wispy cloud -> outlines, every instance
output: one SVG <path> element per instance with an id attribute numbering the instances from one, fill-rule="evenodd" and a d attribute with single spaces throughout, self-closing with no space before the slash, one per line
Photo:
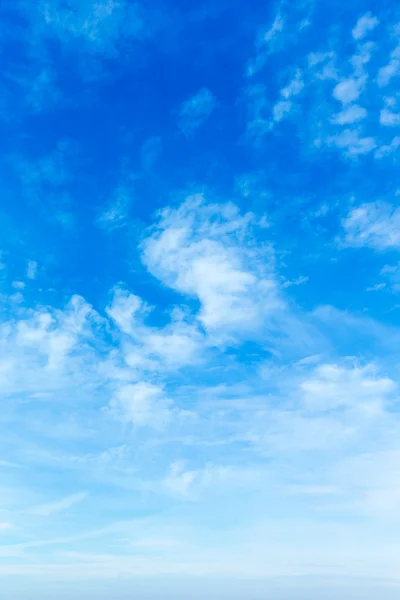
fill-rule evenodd
<path id="1" fill-rule="evenodd" d="M 86 492 L 82 492 L 80 493 L 74 494 L 52 502 L 39 505 L 29 508 L 27 512 L 33 515 L 42 516 L 46 517 L 59 512 L 67 510 L 76 504 L 80 503 L 87 497 L 88 493 Z"/>
<path id="2" fill-rule="evenodd" d="M 182 131 L 187 134 L 191 134 L 192 133 L 202 126 L 216 108 L 216 98 L 209 89 L 203 88 L 197 92 L 194 96 L 184 102 L 181 107 L 179 113 L 179 126 Z"/>
<path id="3" fill-rule="evenodd" d="M 26 275 L 28 279 L 33 280 L 36 278 L 38 266 L 37 262 L 35 261 L 29 260 L 28 263 L 27 268 Z"/>
<path id="4" fill-rule="evenodd" d="M 349 246 L 362 247 L 362 246 L 374 248 L 380 250 L 395 248 L 400 247 L 400 210 L 382 202 L 364 204 L 353 209 L 343 221 L 343 227 L 345 234 L 343 243 Z"/>
<path id="5" fill-rule="evenodd" d="M 132 193 L 125 185 L 120 185 L 117 190 L 114 197 L 109 204 L 106 209 L 102 211 L 97 220 L 98 225 L 106 230 L 111 231 L 118 229 L 126 225 L 132 201 Z"/>

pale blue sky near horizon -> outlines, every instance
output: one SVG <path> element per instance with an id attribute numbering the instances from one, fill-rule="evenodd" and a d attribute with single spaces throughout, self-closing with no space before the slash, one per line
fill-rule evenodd
<path id="1" fill-rule="evenodd" d="M 244 600 L 394 599 L 400 592 L 400 409 L 400 181 L 400 9 L 395 2 L 216 0 L 3 0 L 0 7 L 0 464 L 0 598 L 6 600 L 88 599 L 217 598 Z"/>

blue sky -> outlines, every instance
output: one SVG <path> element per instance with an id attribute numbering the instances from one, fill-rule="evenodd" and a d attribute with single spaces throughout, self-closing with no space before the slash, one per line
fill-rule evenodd
<path id="1" fill-rule="evenodd" d="M 400 12 L 395 3 L 329 0 L 292 2 L 73 0 L 5 0 L 1 5 L 0 270 L 0 575 L 7 600 L 66 598 L 218 598 L 295 600 L 395 598 L 399 594 L 400 422 L 399 416 L 400 266 L 399 150 L 400 146 Z"/>

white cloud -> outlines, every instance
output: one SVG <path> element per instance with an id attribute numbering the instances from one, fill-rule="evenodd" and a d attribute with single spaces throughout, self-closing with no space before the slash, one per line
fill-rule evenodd
<path id="1" fill-rule="evenodd" d="M 385 288 L 386 287 L 386 283 L 379 283 L 369 287 L 367 289 L 368 292 L 373 291 L 379 291 Z"/>
<path id="2" fill-rule="evenodd" d="M 262 470 L 255 470 L 251 468 L 240 468 L 229 465 L 220 466 L 211 463 L 200 469 L 187 469 L 185 462 L 178 461 L 171 464 L 167 473 L 162 483 L 166 491 L 174 496 L 189 500 L 197 500 L 206 494 L 214 494 L 216 489 L 221 488 L 226 492 L 227 488 L 237 487 L 257 483 L 259 484 L 265 474 Z"/>
<path id="3" fill-rule="evenodd" d="M 315 78 L 321 80 L 330 80 L 334 81 L 338 79 L 338 73 L 336 63 L 337 58 L 335 52 L 313 52 L 307 55 L 307 60 L 309 69 Z"/>
<path id="4" fill-rule="evenodd" d="M 283 16 L 278 12 L 271 26 L 265 30 L 261 31 L 258 38 L 257 45 L 257 53 L 255 58 L 250 61 L 247 66 L 247 76 L 255 76 L 264 66 L 267 60 L 269 55 L 274 49 L 274 44 L 284 29 L 285 24 Z"/>
<path id="5" fill-rule="evenodd" d="M 101 320 L 84 300 L 74 295 L 64 310 L 40 307 L 33 309 L 27 309 L 22 305 L 13 305 L 13 317 L 0 323 L 0 354 L 7 358 L 1 362 L 0 375 L 2 382 L 0 394 L 4 396 L 8 394 L 43 394 L 57 390 L 67 391 L 73 384 L 79 386 L 83 379 L 87 380 L 94 375 L 92 361 L 95 351 L 87 341 L 93 334 L 92 330 Z M 24 366 L 24 378 L 20 376 L 21 362 Z"/>
<path id="6" fill-rule="evenodd" d="M 12 284 L 13 287 L 18 290 L 24 290 L 25 286 L 25 283 L 21 281 L 13 281 Z"/>
<path id="7" fill-rule="evenodd" d="M 373 16 L 371 12 L 368 12 L 361 17 L 360 17 L 357 23 L 352 32 L 353 37 L 356 41 L 362 39 L 365 37 L 379 25 L 379 20 L 377 17 Z"/>
<path id="8" fill-rule="evenodd" d="M 359 105 L 355 104 L 354 105 L 350 105 L 340 112 L 336 114 L 331 118 L 331 122 L 335 124 L 342 125 L 347 125 L 355 123 L 360 121 L 366 118 L 368 114 L 367 110 L 363 107 Z"/>
<path id="9" fill-rule="evenodd" d="M 275 104 L 272 110 L 272 119 L 274 123 L 278 123 L 289 115 L 295 107 L 295 105 L 291 99 L 299 95 L 302 91 L 304 87 L 304 84 L 302 72 L 298 69 L 290 82 L 285 87 L 280 90 L 280 95 L 282 99 Z"/>
<path id="10" fill-rule="evenodd" d="M 375 152 L 375 156 L 377 159 L 381 159 L 391 154 L 392 154 L 399 148 L 400 144 L 400 136 L 395 136 L 391 141 L 389 144 L 384 144 L 379 147 Z"/>
<path id="11" fill-rule="evenodd" d="M 27 278 L 33 280 L 36 278 L 38 265 L 36 261 L 29 260 L 28 262 L 26 274 Z"/>
<path id="12" fill-rule="evenodd" d="M 307 410 L 319 412 L 335 410 L 341 408 L 345 408 L 368 411 L 378 411 L 382 410 L 382 404 L 387 397 L 394 392 L 396 388 L 395 384 L 391 379 L 378 377 L 373 366 L 347 368 L 333 364 L 325 364 L 317 367 L 311 377 L 302 382 L 300 386 L 303 393 L 303 405 Z"/>
<path id="13" fill-rule="evenodd" d="M 292 79 L 287 86 L 281 89 L 281 94 L 285 99 L 289 99 L 300 94 L 304 87 L 304 83 L 302 73 L 300 70 L 297 70 L 295 75 Z"/>
<path id="14" fill-rule="evenodd" d="M 400 113 L 396 113 L 389 110 L 389 109 L 386 108 L 381 110 L 380 115 L 380 121 L 381 125 L 386 126 L 399 126 L 400 124 Z"/>
<path id="15" fill-rule="evenodd" d="M 369 153 L 377 147 L 377 143 L 374 137 L 368 136 L 363 136 L 361 132 L 357 129 L 345 129 L 336 135 L 328 138 L 328 143 L 336 146 L 341 149 L 350 157 L 355 157 Z"/>
<path id="16" fill-rule="evenodd" d="M 333 91 L 333 95 L 336 99 L 344 104 L 348 104 L 357 100 L 363 90 L 365 83 L 365 77 L 356 78 L 352 77 L 340 81 L 335 87 Z"/>
<path id="17" fill-rule="evenodd" d="M 81 502 L 88 496 L 88 492 L 82 492 L 80 493 L 74 494 L 53 502 L 42 504 L 31 508 L 26 511 L 30 514 L 40 516 L 49 516 L 55 513 L 67 510 L 76 504 Z"/>
<path id="18" fill-rule="evenodd" d="M 277 35 L 283 31 L 284 25 L 284 20 L 281 14 L 277 14 L 274 21 L 269 29 L 265 33 L 260 41 L 270 43 Z"/>
<path id="19" fill-rule="evenodd" d="M 133 368 L 144 368 L 150 370 L 157 370 L 176 367 L 186 364 L 194 364 L 199 360 L 205 341 L 198 328 L 188 320 L 187 315 L 179 310 L 172 311 L 170 323 L 162 327 L 153 327 L 145 325 L 145 319 L 151 313 L 151 308 L 145 305 L 141 299 L 118 286 L 114 291 L 112 302 L 106 309 L 106 313 L 114 322 L 121 332 L 129 336 L 129 343 L 126 344 L 124 358 L 126 363 Z"/>
<path id="20" fill-rule="evenodd" d="M 141 299 L 137 296 L 128 292 L 122 288 L 117 287 L 114 292 L 112 304 L 107 307 L 106 311 L 109 317 L 116 323 L 120 330 L 124 333 L 133 335 L 137 326 L 137 315 L 146 313 L 148 309 Z"/>
<path id="21" fill-rule="evenodd" d="M 351 210 L 349 214 L 342 222 L 345 235 L 343 243 L 349 246 L 360 247 L 364 246 L 374 248 L 378 250 L 385 250 L 400 247 L 400 210 L 382 202 L 364 204 Z"/>
<path id="22" fill-rule="evenodd" d="M 136 427 L 148 427 L 157 429 L 161 429 L 166 426 L 173 416 L 172 402 L 167 398 L 162 387 L 146 382 L 139 382 L 121 386 L 116 391 L 110 403 L 110 411 L 120 418 Z"/>
<path id="23" fill-rule="evenodd" d="M 208 119 L 216 107 L 216 99 L 209 89 L 203 88 L 196 93 L 193 97 L 183 103 L 179 112 L 179 124 L 180 128 L 184 133 L 189 134 L 193 133 L 196 130 Z"/>
<path id="24" fill-rule="evenodd" d="M 282 285 L 283 288 L 286 288 L 294 286 L 298 286 L 308 282 L 309 278 L 305 276 L 301 276 L 296 279 L 291 281 L 285 281 Z"/>
<path id="25" fill-rule="evenodd" d="M 398 44 L 392 52 L 391 51 L 389 62 L 379 70 L 378 75 L 377 82 L 380 87 L 386 87 L 390 83 L 392 79 L 400 73 L 400 44 Z"/>
<path id="26" fill-rule="evenodd" d="M 289 115 L 292 110 L 293 106 L 293 103 L 289 101 L 283 100 L 276 103 L 273 108 L 273 121 L 275 122 L 279 122 L 283 120 L 287 115 Z"/>
<path id="27" fill-rule="evenodd" d="M 233 204 L 219 205 L 207 204 L 201 196 L 189 197 L 177 210 L 167 210 L 161 213 L 158 225 L 153 234 L 145 240 L 142 246 L 143 261 L 149 270 L 165 284 L 187 296 L 197 298 L 200 302 L 199 320 L 209 333 L 221 333 L 224 328 L 230 335 L 243 329 L 256 329 L 278 309 L 282 306 L 278 293 L 273 267 L 273 258 L 270 249 L 266 247 L 257 252 L 252 248 L 251 239 L 254 218 L 252 214 L 241 215 Z"/>

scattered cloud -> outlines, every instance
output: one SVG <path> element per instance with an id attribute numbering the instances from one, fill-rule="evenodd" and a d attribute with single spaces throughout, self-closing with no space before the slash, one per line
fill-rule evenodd
<path id="1" fill-rule="evenodd" d="M 331 121 L 335 124 L 340 125 L 348 125 L 362 120 L 366 118 L 368 114 L 366 109 L 356 104 L 354 104 L 347 107 L 343 110 L 332 117 Z"/>
<path id="2" fill-rule="evenodd" d="M 359 40 L 364 38 L 379 25 L 379 19 L 370 12 L 367 12 L 366 14 L 359 18 L 356 25 L 353 30 L 352 33 L 354 39 Z"/>
<path id="3" fill-rule="evenodd" d="M 202 88 L 193 96 L 182 104 L 179 113 L 179 126 L 182 132 L 186 134 L 191 134 L 204 124 L 216 108 L 216 99 L 210 90 L 206 88 Z"/>
<path id="4" fill-rule="evenodd" d="M 114 197 L 109 204 L 109 205 L 98 217 L 97 222 L 100 227 L 108 231 L 113 231 L 126 225 L 132 201 L 132 192 L 125 186 L 121 184 L 116 191 Z"/>
<path id="5" fill-rule="evenodd" d="M 381 110 L 380 115 L 380 121 L 381 125 L 386 126 L 396 126 L 400 125 L 400 113 L 396 113 L 389 110 L 385 108 Z"/>
<path id="6" fill-rule="evenodd" d="M 33 280 L 36 278 L 37 273 L 38 265 L 36 261 L 30 260 L 27 266 L 26 275 L 28 279 Z"/>
<path id="7" fill-rule="evenodd" d="M 388 204 L 381 202 L 376 202 L 362 205 L 351 210 L 349 214 L 342 222 L 344 233 L 343 243 L 348 246 L 359 247 L 370 247 L 379 250 L 385 250 L 400 247 L 400 210 Z"/>
<path id="8" fill-rule="evenodd" d="M 95 53 L 115 54 L 118 45 L 129 39 L 140 39 L 144 36 L 145 25 L 142 8 L 138 2 L 129 3 L 124 0 L 117 2 L 113 0 L 84 0 L 80 2 L 73 0 L 66 4 L 58 0 L 54 3 L 43 1 L 29 11 L 34 19 L 36 34 L 45 37 L 57 39 L 68 48 L 74 44 L 73 48 L 76 49 L 84 44 L 87 51 Z"/>

